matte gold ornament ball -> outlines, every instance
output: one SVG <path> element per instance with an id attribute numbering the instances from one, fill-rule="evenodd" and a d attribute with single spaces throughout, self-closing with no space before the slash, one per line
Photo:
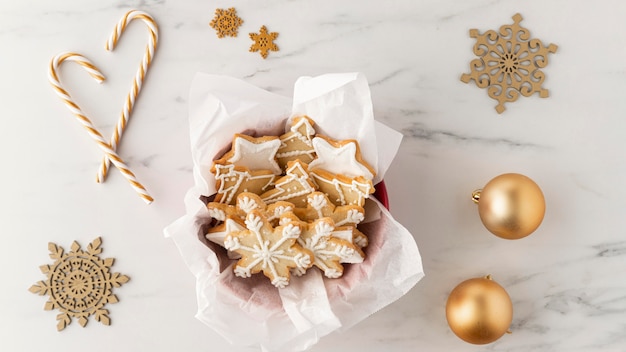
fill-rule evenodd
<path id="1" fill-rule="evenodd" d="M 543 220 L 545 212 L 545 201 L 542 191 L 534 181 L 524 175 L 513 173 L 507 173 L 494 178 L 486 184 L 482 190 L 473 191 L 473 200 L 478 203 L 478 210 L 481 221 L 488 230 L 497 236 L 506 239 L 519 239 L 527 236 L 536 230 Z"/>
<path id="2" fill-rule="evenodd" d="M 507 332 L 512 321 L 513 309 L 511 300 L 504 288 L 492 280 L 489 275 L 483 278 L 475 278 L 464 281 L 454 288 L 448 298 L 446 306 L 446 318 L 451 329 L 460 339 L 473 344 L 487 344 L 495 341 Z"/>

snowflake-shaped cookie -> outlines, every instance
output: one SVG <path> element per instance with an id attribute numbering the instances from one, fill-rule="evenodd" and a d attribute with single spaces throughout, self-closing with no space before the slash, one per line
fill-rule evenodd
<path id="1" fill-rule="evenodd" d="M 230 8 L 226 10 L 224 9 L 216 9 L 215 15 L 214 19 L 210 22 L 210 26 L 215 29 L 218 37 L 222 38 L 226 36 L 236 37 L 238 33 L 238 28 L 242 25 L 243 21 L 240 17 L 237 16 L 235 8 Z"/>
<path id="2" fill-rule="evenodd" d="M 294 212 L 302 221 L 311 221 L 322 218 L 327 217 L 332 219 L 336 227 L 347 225 L 356 225 L 364 220 L 364 211 L 363 207 L 354 205 L 336 206 L 332 203 L 324 193 L 320 192 L 313 192 L 307 196 L 307 208 L 294 208 Z"/>
<path id="3" fill-rule="evenodd" d="M 473 79 L 479 88 L 486 88 L 489 96 L 498 101 L 496 112 L 501 113 L 505 110 L 504 103 L 518 100 L 520 94 L 526 97 L 538 92 L 540 97 L 545 98 L 550 94 L 542 85 L 545 79 L 545 75 L 540 69 L 548 66 L 548 54 L 557 52 L 557 45 L 550 44 L 546 47 L 539 39 L 530 39 L 530 32 L 519 24 L 523 18 L 519 13 L 513 16 L 514 23 L 510 25 L 504 25 L 500 27 L 499 32 L 492 30 L 480 34 L 477 29 L 470 29 L 470 38 L 477 38 L 473 50 L 474 54 L 480 58 L 470 61 L 470 74 L 462 74 L 461 81 L 467 83 Z"/>
<path id="4" fill-rule="evenodd" d="M 29 291 L 36 294 L 49 296 L 48 300 L 43 309 L 48 310 L 58 309 L 61 313 L 57 315 L 57 330 L 61 331 L 72 322 L 72 318 L 77 318 L 79 323 L 83 328 L 87 324 L 89 316 L 94 315 L 96 320 L 105 325 L 110 325 L 109 311 L 103 307 L 108 303 L 118 303 L 118 298 L 112 293 L 113 289 L 129 281 L 129 277 L 118 273 L 111 272 L 111 267 L 114 262 L 114 258 L 101 259 L 98 255 L 102 252 L 101 237 L 97 237 L 84 251 L 76 241 L 72 243 L 70 252 L 65 253 L 63 248 L 53 243 L 48 244 L 50 258 L 55 260 L 54 264 L 40 266 L 41 272 L 47 275 L 46 280 L 38 282 L 30 287 Z"/>
<path id="5" fill-rule="evenodd" d="M 333 236 L 335 226 L 331 218 L 322 218 L 310 223 L 300 222 L 302 230 L 297 242 L 304 248 L 312 252 L 314 258 L 313 265 L 319 268 L 327 278 L 338 278 L 342 276 L 344 269 L 342 263 L 361 263 L 364 258 L 363 252 L 356 246 L 350 242 Z M 281 217 L 281 224 L 285 221 L 294 222 L 298 222 L 298 218 L 295 215 L 287 213 Z M 306 272 L 306 268 L 295 268 L 291 271 L 298 276 L 302 275 Z"/>
<path id="6" fill-rule="evenodd" d="M 278 46 L 273 41 L 278 37 L 279 33 L 275 32 L 268 33 L 266 26 L 262 26 L 259 33 L 249 33 L 250 38 L 255 42 L 252 45 L 249 50 L 251 52 L 260 52 L 263 59 L 267 58 L 269 51 L 277 51 L 279 50 Z"/>
<path id="7" fill-rule="evenodd" d="M 301 227 L 296 221 L 273 227 L 261 211 L 253 210 L 248 215 L 245 222 L 247 230 L 236 233 L 230 233 L 224 241 L 225 249 L 239 253 L 243 257 L 234 265 L 234 272 L 236 276 L 246 278 L 256 273 L 261 272 L 270 279 L 272 284 L 281 289 L 288 285 L 290 278 L 290 270 L 296 268 L 305 270 L 312 265 L 312 255 L 308 250 L 304 249 L 296 242 L 301 232 Z"/>
<path id="8" fill-rule="evenodd" d="M 238 195 L 237 197 L 235 206 L 216 202 L 209 202 L 207 205 L 208 212 L 211 217 L 221 222 L 225 221 L 229 218 L 238 219 L 243 222 L 249 213 L 254 210 L 258 210 L 264 213 L 264 214 L 270 222 L 277 220 L 283 213 L 295 210 L 293 203 L 281 201 L 268 205 L 263 201 L 259 195 L 249 192 L 245 192 Z"/>

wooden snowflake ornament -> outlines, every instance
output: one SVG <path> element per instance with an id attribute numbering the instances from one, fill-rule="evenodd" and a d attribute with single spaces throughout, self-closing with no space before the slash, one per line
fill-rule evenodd
<path id="1" fill-rule="evenodd" d="M 108 303 L 117 303 L 119 299 L 112 293 L 113 287 L 118 287 L 129 281 L 129 277 L 118 273 L 111 273 L 111 267 L 114 262 L 113 258 L 101 259 L 98 255 L 102 252 L 101 237 L 97 237 L 84 252 L 76 241 L 72 243 L 70 253 L 65 253 L 63 248 L 53 243 L 49 243 L 50 258 L 55 260 L 54 264 L 40 266 L 41 272 L 47 275 L 47 279 L 39 282 L 30 287 L 29 291 L 36 294 L 49 296 L 49 300 L 45 303 L 44 310 L 58 309 L 61 313 L 57 315 L 57 330 L 61 331 L 72 322 L 72 318 L 77 318 L 79 323 L 83 327 L 87 324 L 89 316 L 94 315 L 96 320 L 105 325 L 110 325 L 109 311 L 103 307 Z"/>
<path id="2" fill-rule="evenodd" d="M 535 93 L 545 99 L 550 93 L 542 87 L 546 75 L 540 70 L 548 65 L 548 54 L 557 52 L 557 45 L 551 43 L 546 47 L 539 39 L 530 39 L 529 30 L 519 25 L 523 17 L 519 13 L 513 16 L 514 23 L 510 25 L 504 25 L 500 27 L 499 32 L 492 30 L 480 34 L 477 29 L 470 29 L 470 38 L 477 38 L 473 50 L 474 54 L 480 58 L 470 61 L 470 74 L 462 74 L 461 81 L 467 83 L 473 79 L 479 88 L 486 88 L 489 96 L 498 101 L 496 112 L 501 113 L 505 110 L 504 103 L 517 101 L 520 94 L 527 97 Z"/>
<path id="3" fill-rule="evenodd" d="M 253 52 L 260 52 L 261 56 L 265 59 L 267 58 L 269 51 L 277 51 L 279 50 L 278 46 L 273 42 L 278 36 L 279 33 L 275 32 L 268 32 L 266 26 L 262 26 L 259 33 L 250 33 L 249 36 L 254 42 L 248 51 Z"/>
<path id="4" fill-rule="evenodd" d="M 215 29 L 217 34 L 218 38 L 222 38 L 226 36 L 237 37 L 238 32 L 238 28 L 242 25 L 243 21 L 240 17 L 237 16 L 235 8 L 230 8 L 226 10 L 224 9 L 216 9 L 215 15 L 214 19 L 210 22 L 210 26 Z"/>

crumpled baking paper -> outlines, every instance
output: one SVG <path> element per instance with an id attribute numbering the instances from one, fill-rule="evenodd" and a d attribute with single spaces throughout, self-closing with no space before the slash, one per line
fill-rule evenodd
<path id="1" fill-rule="evenodd" d="M 375 184 L 381 180 L 396 154 L 402 138 L 401 134 L 374 120 L 370 91 L 365 77 L 360 73 L 330 74 L 314 77 L 301 77 L 295 84 L 293 99 L 275 94 L 231 77 L 198 73 L 193 81 L 190 93 L 189 120 L 195 185 L 185 195 L 186 214 L 165 229 L 165 235 L 173 239 L 187 265 L 196 278 L 198 309 L 196 317 L 235 345 L 260 347 L 262 351 L 303 351 L 315 344 L 322 337 L 334 331 L 344 331 L 402 296 L 424 276 L 419 252 L 412 235 L 376 200 L 368 200 L 366 219 L 358 228 L 369 236 L 370 244 L 365 250 L 367 257 L 362 264 L 346 265 L 343 278 L 327 279 L 316 269 L 311 269 L 302 277 L 293 276 L 287 288 L 278 290 L 260 273 L 248 279 L 236 278 L 232 272 L 233 261 L 228 261 L 218 247 L 204 241 L 205 225 L 211 220 L 201 197 L 215 194 L 215 180 L 210 172 L 212 161 L 229 149 L 234 133 L 255 132 L 255 136 L 284 134 L 287 120 L 303 114 L 314 119 L 316 132 L 337 140 L 356 139 L 359 143 L 363 159 L 376 168 Z"/>

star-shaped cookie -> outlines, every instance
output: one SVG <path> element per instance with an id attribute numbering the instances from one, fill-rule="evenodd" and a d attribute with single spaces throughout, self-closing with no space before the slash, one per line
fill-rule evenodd
<path id="1" fill-rule="evenodd" d="M 317 136 L 313 140 L 313 146 L 318 158 L 310 162 L 309 167 L 310 170 L 322 169 L 334 174 L 340 175 L 344 175 L 348 177 L 356 177 L 361 176 L 371 180 L 375 175 L 375 171 L 367 162 L 362 159 L 358 142 L 354 140 L 334 141 L 329 138 Z"/>
<path id="2" fill-rule="evenodd" d="M 276 154 L 281 144 L 280 140 L 275 136 L 268 136 L 256 138 L 241 134 L 235 134 L 232 143 L 231 150 L 221 158 L 214 162 L 218 164 L 232 164 L 236 166 L 244 167 L 252 171 L 261 170 L 269 170 L 276 175 L 280 175 L 282 171 L 276 160 Z"/>

